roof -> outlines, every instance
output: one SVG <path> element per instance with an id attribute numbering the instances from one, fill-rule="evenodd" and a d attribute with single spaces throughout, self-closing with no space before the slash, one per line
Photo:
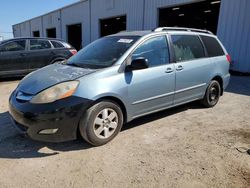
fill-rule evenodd
<path id="1" fill-rule="evenodd" d="M 142 37 L 149 34 L 153 34 L 158 32 L 173 33 L 187 33 L 191 34 L 194 33 L 199 34 L 210 35 L 214 36 L 214 34 L 209 31 L 205 30 L 191 28 L 173 27 L 160 27 L 153 30 L 141 31 L 123 31 L 109 36 L 138 36 Z"/>
<path id="2" fill-rule="evenodd" d="M 23 40 L 30 39 L 38 39 L 53 40 L 61 41 L 65 42 L 61 39 L 53 38 L 39 37 L 16 37 L 18 38 L 14 38 L 1 41 L 0 44 L 1 44 L 12 41 L 23 39 Z"/>
<path id="3" fill-rule="evenodd" d="M 153 32 L 149 30 L 145 31 L 123 31 L 109 36 L 141 36 L 141 37 L 149 34 Z"/>

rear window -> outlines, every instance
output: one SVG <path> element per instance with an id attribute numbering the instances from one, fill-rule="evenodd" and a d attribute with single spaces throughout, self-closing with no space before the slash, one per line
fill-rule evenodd
<path id="1" fill-rule="evenodd" d="M 51 42 L 55 49 L 56 48 L 64 48 L 63 44 L 62 44 L 59 42 L 55 41 L 51 41 Z"/>
<path id="2" fill-rule="evenodd" d="M 36 40 L 30 40 L 30 50 L 35 50 L 50 49 L 51 47 L 51 43 L 50 45 L 49 41 L 45 40 L 38 40 L 34 39 Z"/>
<path id="3" fill-rule="evenodd" d="M 204 36 L 200 35 L 202 36 L 200 36 L 207 50 L 209 58 L 210 57 L 222 56 L 225 55 L 225 54 L 221 46 L 218 41 L 214 37 Z"/>
<path id="4" fill-rule="evenodd" d="M 198 36 L 190 35 L 173 35 L 171 36 L 175 54 L 176 62 L 188 61 L 205 57 L 205 54 L 203 46 Z"/>

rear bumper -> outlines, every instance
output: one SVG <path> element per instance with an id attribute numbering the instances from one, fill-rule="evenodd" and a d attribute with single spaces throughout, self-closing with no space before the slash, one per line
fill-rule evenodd
<path id="1" fill-rule="evenodd" d="M 9 102 L 9 111 L 11 115 L 12 122 L 15 126 L 20 132 L 28 135 L 31 139 L 39 141 L 50 142 L 61 142 L 66 141 L 73 140 L 77 138 L 77 132 L 79 121 L 82 115 L 85 111 L 93 102 L 90 100 L 77 97 L 72 97 L 49 104 L 32 104 L 28 102 L 24 103 L 17 101 L 14 92 L 11 96 Z M 54 134 L 41 134 L 41 131 L 50 129 L 57 130 Z"/>

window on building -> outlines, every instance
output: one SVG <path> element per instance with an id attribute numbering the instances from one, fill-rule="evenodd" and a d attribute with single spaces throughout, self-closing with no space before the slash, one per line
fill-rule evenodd
<path id="1" fill-rule="evenodd" d="M 150 39 L 145 42 L 135 50 L 132 56 L 132 59 L 135 59 L 141 57 L 147 58 L 149 62 L 149 66 L 152 67 L 162 65 L 169 63 L 169 56 L 168 45 L 167 40 L 165 36 L 158 36 L 160 37 L 155 37 Z"/>
<path id="2" fill-rule="evenodd" d="M 185 61 L 202 58 L 205 57 L 205 54 L 203 46 L 198 36 L 188 35 L 173 35 L 171 36 L 175 54 L 175 58 L 177 62 Z"/>
<path id="3" fill-rule="evenodd" d="M 125 16 L 117 16 L 119 17 L 115 17 L 106 19 L 101 19 L 100 22 L 100 31 L 101 37 L 117 33 L 121 31 L 125 31 L 126 29 L 127 17 Z"/>
<path id="4" fill-rule="evenodd" d="M 50 49 L 51 47 L 51 43 L 50 45 L 49 41 L 45 40 L 30 40 L 30 50 L 37 50 L 46 49 Z"/>
<path id="5" fill-rule="evenodd" d="M 50 38 L 56 38 L 56 28 L 51 28 L 46 30 L 47 32 L 47 37 Z"/>
<path id="6" fill-rule="evenodd" d="M 40 37 L 40 31 L 33 31 L 33 37 Z"/>
<path id="7" fill-rule="evenodd" d="M 82 47 L 82 24 L 78 23 L 80 24 L 68 25 L 67 28 L 67 35 L 68 43 L 70 43 L 76 50 L 80 50 Z"/>
<path id="8" fill-rule="evenodd" d="M 222 56 L 225 55 L 224 51 L 219 43 L 215 38 L 207 36 L 202 36 L 202 35 L 200 36 L 207 50 L 209 58 L 210 57 Z"/>
<path id="9" fill-rule="evenodd" d="M 220 11 L 220 7 L 221 1 L 213 0 L 197 0 L 195 1 L 189 1 L 193 3 L 190 3 L 182 5 L 178 5 L 171 7 L 164 7 L 159 9 L 159 18 L 158 22 L 160 27 L 187 27 L 201 29 L 206 29 L 211 31 L 216 34 L 217 30 L 218 20 Z"/>

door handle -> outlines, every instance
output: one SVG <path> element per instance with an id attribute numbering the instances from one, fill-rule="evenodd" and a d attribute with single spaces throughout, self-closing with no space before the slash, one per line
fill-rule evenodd
<path id="1" fill-rule="evenodd" d="M 175 69 L 178 71 L 180 71 L 184 69 L 185 68 L 181 65 L 180 65 Z"/>
<path id="2" fill-rule="evenodd" d="M 167 68 L 165 72 L 166 73 L 172 73 L 174 70 L 171 68 Z"/>
<path id="3" fill-rule="evenodd" d="M 27 56 L 27 54 L 25 53 L 20 53 L 20 56 L 23 57 Z"/>

